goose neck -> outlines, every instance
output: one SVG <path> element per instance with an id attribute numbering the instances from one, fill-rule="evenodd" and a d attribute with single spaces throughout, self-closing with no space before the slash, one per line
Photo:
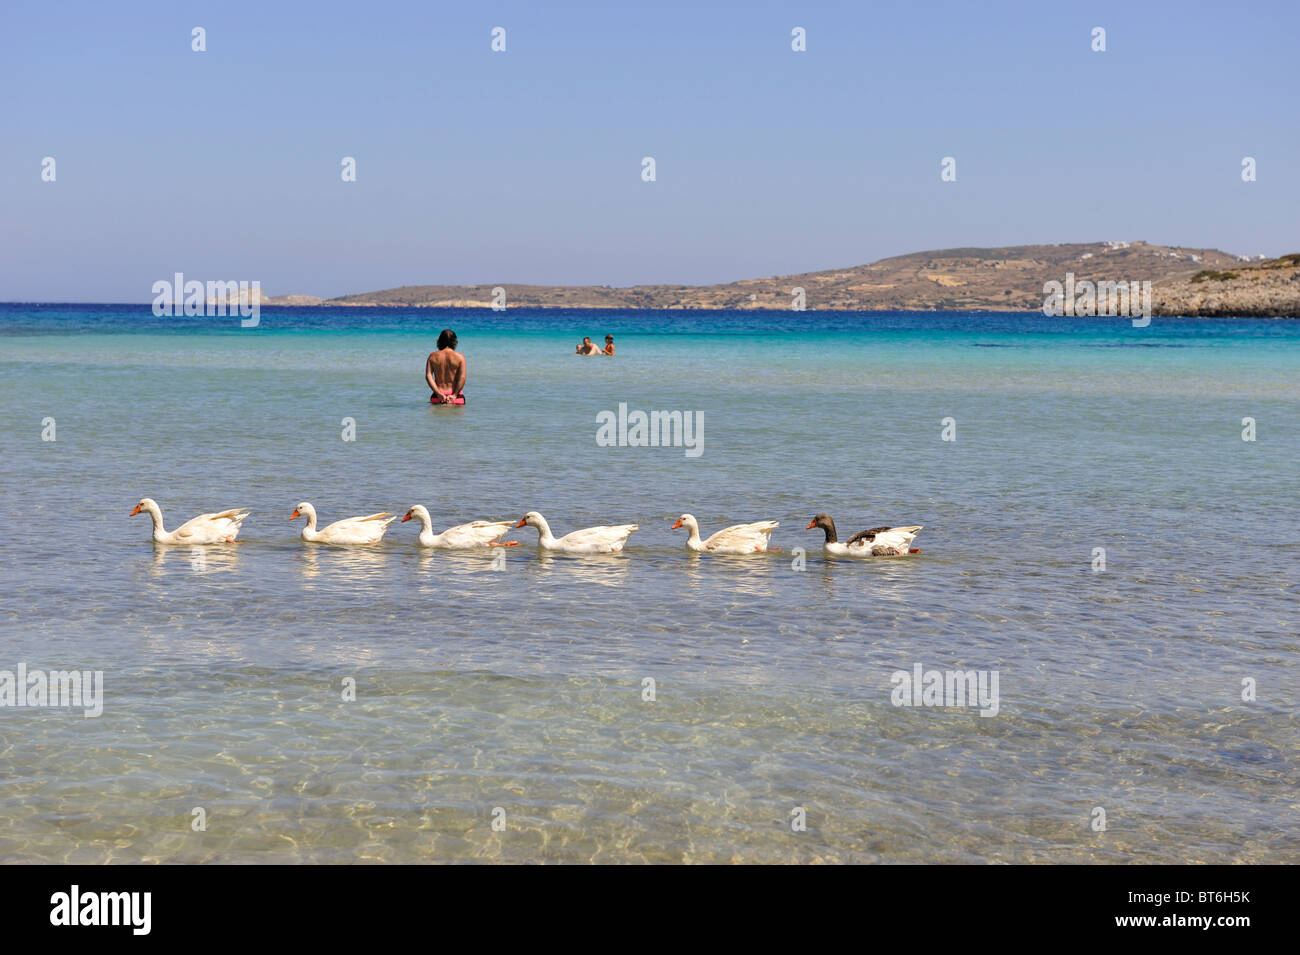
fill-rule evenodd
<path id="1" fill-rule="evenodd" d="M 825 524 L 822 528 L 825 535 L 825 543 L 829 544 L 833 544 L 838 542 L 837 532 L 833 520 L 828 518 Z"/>
<path id="2" fill-rule="evenodd" d="M 160 508 L 157 504 L 151 501 L 146 505 L 145 510 L 149 515 L 152 523 L 154 540 L 161 540 L 166 537 L 167 533 L 164 527 L 163 519 Z"/>
<path id="3" fill-rule="evenodd" d="M 539 540 L 550 543 L 556 540 L 546 519 L 538 514 L 535 524 L 539 534 Z"/>

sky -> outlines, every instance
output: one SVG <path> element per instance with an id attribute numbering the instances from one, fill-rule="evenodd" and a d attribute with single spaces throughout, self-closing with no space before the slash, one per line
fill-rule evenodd
<path id="1" fill-rule="evenodd" d="M 724 3 L 266 2 L 5 2 L 0 14 L 0 301 L 149 302 L 158 279 L 257 280 L 266 294 L 340 295 L 414 284 L 704 284 L 857 265 L 895 254 L 960 246 L 1132 240 L 1271 256 L 1300 250 L 1299 5 L 1292 0 L 1254 2 Z M 1255 158 L 1257 181 L 1242 182 L 1242 158 Z M 356 181 L 342 181 L 343 157 L 356 159 Z M 941 181 L 943 158 L 955 158 L 956 181 Z M 493 27 L 505 28 L 505 52 L 491 50 Z M 1094 27 L 1106 29 L 1106 52 L 1092 51 Z M 643 157 L 655 158 L 655 181 L 643 181 Z M 791 49 L 794 28 L 805 29 L 806 51 Z M 192 50 L 193 28 L 205 30 L 206 51 Z M 54 158 L 54 182 L 42 179 L 45 157 Z"/>

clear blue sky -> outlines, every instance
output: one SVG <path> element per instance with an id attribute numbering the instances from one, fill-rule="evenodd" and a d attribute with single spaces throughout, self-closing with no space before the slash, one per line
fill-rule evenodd
<path id="1" fill-rule="evenodd" d="M 956 246 L 1135 239 L 1271 255 L 1300 250 L 1300 4 L 1287 0 L 1234 4 L 1204 2 L 782 3 L 610 3 L 264 2 L 6 2 L 0 17 L 0 301 L 150 301 L 152 282 L 182 270 L 190 279 L 259 279 L 266 292 L 336 295 L 416 283 L 566 284 L 707 283 L 852 265 L 907 251 Z M 1258 182 L 1242 183 L 1239 164 L 1244 155 L 1258 159 Z M 940 182 L 941 157 L 957 158 L 957 183 Z M 358 182 L 340 181 L 341 157 L 356 157 Z M 191 27 L 207 29 L 207 53 L 190 51 Z M 507 28 L 507 52 L 490 52 L 492 27 Z M 1108 52 L 1090 51 L 1092 27 L 1106 27 Z M 807 28 L 807 53 L 791 52 L 792 27 Z M 42 157 L 56 157 L 57 182 L 40 181 Z M 657 182 L 642 182 L 640 159 L 656 157 Z"/>

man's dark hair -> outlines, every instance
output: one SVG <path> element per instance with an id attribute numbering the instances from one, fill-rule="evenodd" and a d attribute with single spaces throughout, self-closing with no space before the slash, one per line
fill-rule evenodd
<path id="1" fill-rule="evenodd" d="M 458 343 L 458 339 L 453 330 L 445 329 L 440 333 L 437 344 L 439 350 L 449 347 L 455 349 Z"/>

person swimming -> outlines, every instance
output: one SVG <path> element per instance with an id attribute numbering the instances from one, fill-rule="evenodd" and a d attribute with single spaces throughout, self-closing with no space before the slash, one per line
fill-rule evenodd
<path id="1" fill-rule="evenodd" d="M 605 337 L 605 346 L 601 354 L 612 357 L 615 353 L 614 339 L 612 335 L 607 334 Z"/>
<path id="2" fill-rule="evenodd" d="M 602 353 L 600 349 L 592 342 L 590 337 L 584 337 L 581 344 L 577 346 L 575 354 L 581 356 L 588 356 Z"/>
<path id="3" fill-rule="evenodd" d="M 432 392 L 430 400 L 432 404 L 465 404 L 463 390 L 467 381 L 467 358 L 456 350 L 458 339 L 454 331 L 446 328 L 440 333 L 437 344 L 439 349 L 429 355 L 426 364 L 426 381 Z"/>

